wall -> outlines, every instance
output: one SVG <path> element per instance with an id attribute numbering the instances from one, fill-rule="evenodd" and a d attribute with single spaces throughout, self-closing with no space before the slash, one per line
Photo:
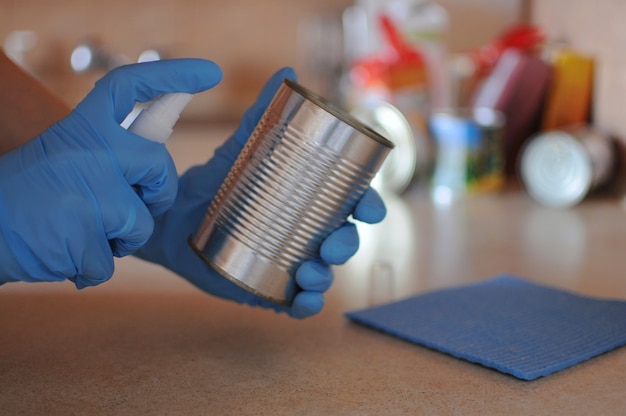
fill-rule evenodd
<path id="1" fill-rule="evenodd" d="M 533 0 L 530 11 L 531 19 L 542 27 L 550 40 L 564 40 L 576 49 L 595 58 L 596 68 L 593 110 L 593 120 L 595 125 L 620 139 L 622 143 L 626 143 L 626 120 L 623 101 L 626 94 L 626 26 L 623 22 L 626 11 L 626 0 Z"/>
<path id="2" fill-rule="evenodd" d="M 237 0 L 228 1 L 202 0 L 0 0 L 0 39 L 4 39 L 13 30 L 34 30 L 38 39 L 36 45 L 24 54 L 24 64 L 48 86 L 73 107 L 104 72 L 77 75 L 70 70 L 69 59 L 72 49 L 80 42 L 89 37 L 96 39 L 113 52 L 123 54 L 134 61 L 145 48 L 159 48 L 169 57 L 196 56 L 214 60 L 224 68 L 224 81 L 215 90 L 196 97 L 183 116 L 208 120 L 228 120 L 238 117 L 255 95 L 266 78 L 279 66 L 288 65 L 296 67 L 305 83 L 315 83 L 311 63 L 325 50 L 308 48 L 303 35 L 319 15 L 336 21 L 345 7 L 352 4 L 351 0 Z M 471 48 L 489 40 L 520 15 L 520 0 L 446 0 L 441 3 L 449 9 L 452 25 L 450 39 L 452 51 Z"/>
<path id="3" fill-rule="evenodd" d="M 218 117 L 239 111 L 239 101 L 250 101 L 253 95 L 251 86 L 257 87 L 278 66 L 291 64 L 297 55 L 297 43 L 293 41 L 298 22 L 293 16 L 303 16 L 313 9 L 314 1 L 273 0 L 269 2 L 252 0 L 237 0 L 228 2 L 192 0 L 136 0 L 130 1 L 110 0 L 106 1 L 88 0 L 14 0 L 0 4 L 0 25 L 3 29 L 2 38 L 11 30 L 28 29 L 36 31 L 39 39 L 36 47 L 24 55 L 28 67 L 52 89 L 72 104 L 76 103 L 89 89 L 102 72 L 79 75 L 71 73 L 69 59 L 72 49 L 85 38 L 95 38 L 111 51 L 123 54 L 134 60 L 145 48 L 159 48 L 169 57 L 197 56 L 214 60 L 222 66 L 225 74 L 224 82 L 212 94 L 203 94 L 194 100 L 195 110 L 202 113 L 206 107 L 207 114 Z M 201 101 L 204 108 L 200 109 L 197 101 Z"/>

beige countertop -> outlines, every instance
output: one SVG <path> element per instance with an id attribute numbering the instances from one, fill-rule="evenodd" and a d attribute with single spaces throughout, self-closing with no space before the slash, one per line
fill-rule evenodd
<path id="1" fill-rule="evenodd" d="M 626 211 L 617 199 L 595 197 L 569 210 L 554 210 L 538 206 L 521 191 L 472 198 L 439 208 L 418 191 L 401 198 L 386 198 L 390 216 L 380 225 L 361 227 L 362 249 L 349 263 L 336 269 L 336 281 L 327 296 L 327 304 L 321 315 L 302 321 L 212 298 L 162 268 L 131 258 L 120 259 L 111 282 L 78 292 L 69 284 L 8 284 L 0 288 L 0 415 L 114 415 L 118 414 L 193 415 L 266 414 L 270 415 L 511 414 L 622 414 L 626 406 L 626 347 L 616 350 L 550 376 L 527 382 L 355 325 L 343 317 L 346 311 L 435 289 L 483 280 L 501 273 L 510 273 L 539 282 L 589 295 L 626 299 Z M 202 134 L 190 134 L 171 143 L 172 152 L 180 170 L 207 157 L 215 143 Z M 371 280 L 369 271 L 375 262 L 385 262 L 394 270 L 388 281 Z M 220 131 L 215 140 L 226 137 Z"/>

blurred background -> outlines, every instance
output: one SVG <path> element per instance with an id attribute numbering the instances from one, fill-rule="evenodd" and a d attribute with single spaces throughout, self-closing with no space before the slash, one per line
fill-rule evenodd
<path id="1" fill-rule="evenodd" d="M 289 65 L 298 69 L 302 83 L 314 89 L 325 88 L 322 77 L 342 63 L 342 15 L 345 9 L 354 4 L 352 0 L 233 0 L 228 2 L 213 0 L 137 0 L 132 2 L 116 0 L 0 0 L 0 40 L 34 74 L 73 106 L 91 89 L 93 82 L 103 74 L 102 67 L 77 75 L 69 65 L 73 50 L 85 41 L 98 46 L 111 58 L 120 62 L 137 60 L 144 51 L 154 49 L 164 57 L 201 57 L 213 60 L 224 69 L 224 82 L 211 93 L 196 97 L 183 117 L 207 121 L 229 121 L 237 119 L 269 75 L 280 66 Z M 522 0 L 447 0 L 442 2 L 449 11 L 451 25 L 448 40 L 452 51 L 467 50 L 488 41 L 508 25 L 524 15 Z"/>
<path id="2" fill-rule="evenodd" d="M 224 82 L 210 92 L 198 95 L 182 115 L 183 122 L 218 124 L 231 124 L 237 121 L 269 75 L 281 66 L 294 66 L 299 74 L 301 83 L 352 110 L 364 100 L 355 81 L 355 68 L 367 70 L 367 82 L 375 78 L 381 62 L 388 64 L 388 48 L 398 50 L 388 32 L 382 31 L 379 19 L 382 11 L 391 18 L 404 41 L 417 48 L 421 58 L 427 61 L 427 89 L 442 81 L 447 92 L 443 98 L 432 91 L 427 92 L 430 107 L 425 110 L 427 119 L 436 107 L 462 108 L 476 100 L 476 87 L 466 81 L 483 81 L 488 71 L 494 69 L 503 50 L 503 35 L 522 23 L 539 31 L 541 37 L 523 47 L 521 51 L 546 59 L 546 52 L 564 45 L 580 56 L 593 60 L 593 71 L 584 100 L 584 120 L 621 142 L 626 132 L 626 118 L 621 115 L 621 99 L 626 90 L 626 27 L 618 20 L 626 11 L 626 2 L 618 0 L 486 0 L 394 1 L 372 0 L 234 0 L 227 2 L 211 0 L 138 0 L 131 2 L 115 0 L 0 0 L 0 35 L 5 51 L 71 106 L 75 105 L 107 70 L 121 64 L 143 60 L 182 57 L 202 57 L 216 61 L 224 70 Z M 426 31 L 411 38 L 411 26 L 420 20 L 428 26 Z M 533 104 L 544 109 L 549 87 L 546 83 L 538 93 L 541 98 Z M 431 69 L 433 47 L 435 58 L 446 62 L 444 70 Z M 540 129 L 535 126 L 526 126 L 524 139 Z M 437 7 L 428 12 L 415 5 L 422 3 Z M 483 78 L 476 76 L 478 64 L 485 64 Z"/>

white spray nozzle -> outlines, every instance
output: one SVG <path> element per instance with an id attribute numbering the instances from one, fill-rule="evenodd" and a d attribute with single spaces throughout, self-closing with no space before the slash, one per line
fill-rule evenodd
<path id="1" fill-rule="evenodd" d="M 167 93 L 153 100 L 147 108 L 143 109 L 137 117 L 128 128 L 128 130 L 147 139 L 158 142 L 163 143 L 167 140 L 173 131 L 173 127 L 179 118 L 180 114 L 192 98 L 192 94 L 184 93 Z"/>

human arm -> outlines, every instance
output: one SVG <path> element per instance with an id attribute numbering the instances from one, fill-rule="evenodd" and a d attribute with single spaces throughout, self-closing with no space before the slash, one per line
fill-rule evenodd
<path id="1" fill-rule="evenodd" d="M 0 155 L 16 148 L 20 145 L 37 136 L 53 124 L 68 116 L 71 110 L 65 103 L 53 94 L 34 78 L 25 72 L 4 53 L 0 49 Z"/>

